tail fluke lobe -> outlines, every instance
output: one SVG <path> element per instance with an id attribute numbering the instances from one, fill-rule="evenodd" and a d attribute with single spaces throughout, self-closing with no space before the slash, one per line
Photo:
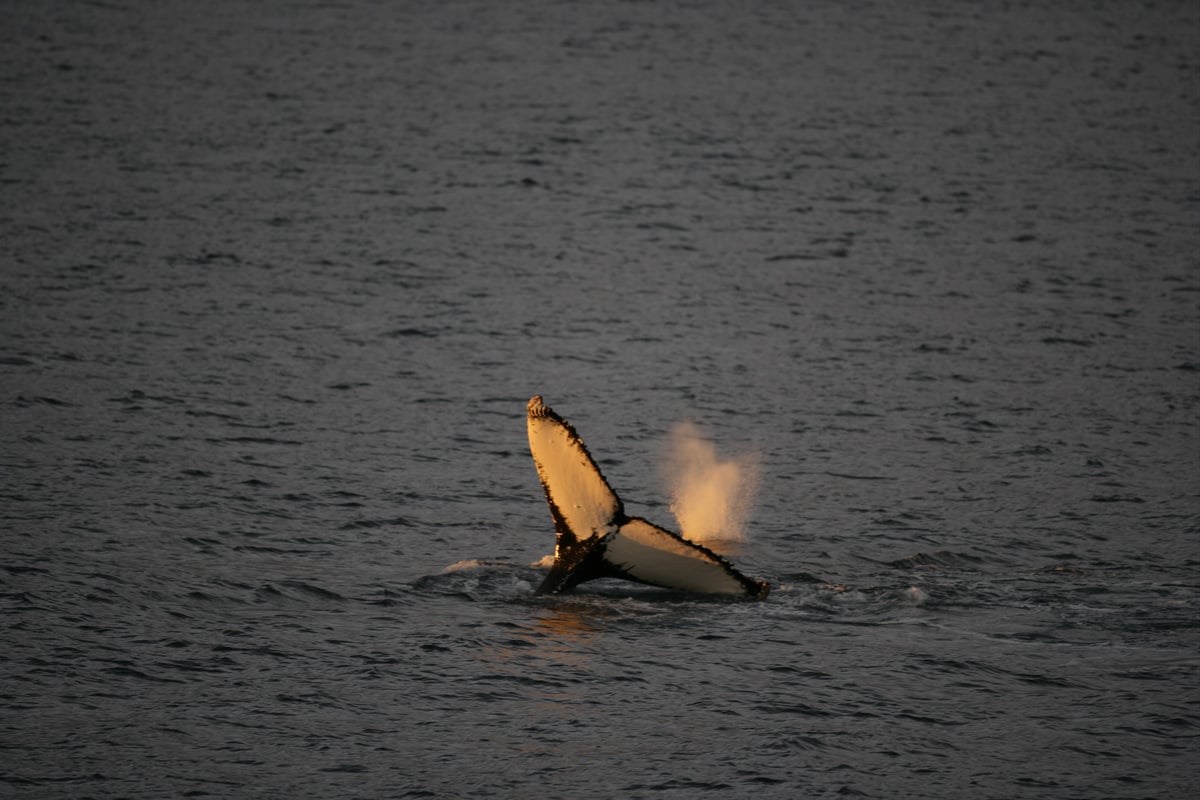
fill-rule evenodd
<path id="1" fill-rule="evenodd" d="M 595 537 L 600 537 L 616 529 L 617 520 L 625 516 L 622 503 L 605 479 L 573 427 L 542 402 L 541 395 L 536 395 L 527 404 L 527 432 L 531 453 L 554 520 L 557 534 L 556 559 L 563 557 L 567 551 Z"/>
<path id="2" fill-rule="evenodd" d="M 769 591 L 769 584 L 744 576 L 728 561 L 707 548 L 635 516 L 629 519 L 605 542 L 604 559 L 632 580 L 662 587 L 700 593 L 746 595 L 762 599 Z"/>

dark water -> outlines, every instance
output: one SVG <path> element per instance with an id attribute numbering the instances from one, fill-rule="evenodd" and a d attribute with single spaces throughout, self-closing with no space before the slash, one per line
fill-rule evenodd
<path id="1" fill-rule="evenodd" d="M 1194 3 L 913 4 L 863 3 L 345 3 L 10 2 L 0 12 L 0 591 L 0 795 L 36 797 L 1188 797 L 1200 787 L 1200 20 Z M 667 430 L 685 417 L 699 423 L 726 453 L 756 452 L 763 473 L 749 541 L 734 560 L 777 587 L 766 603 L 714 603 L 613 583 L 551 600 L 531 596 L 553 533 L 524 439 L 524 402 L 536 392 L 577 425 L 631 512 L 673 525 L 655 470 Z"/>

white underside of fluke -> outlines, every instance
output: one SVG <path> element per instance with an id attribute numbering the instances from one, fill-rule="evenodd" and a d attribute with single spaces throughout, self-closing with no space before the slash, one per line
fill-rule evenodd
<path id="1" fill-rule="evenodd" d="M 731 572 L 728 564 L 690 542 L 639 518 L 632 518 L 619 528 L 616 534 L 605 544 L 604 559 L 636 580 L 646 583 L 690 592 L 732 594 L 746 594 L 746 586 Z"/>
<path id="2" fill-rule="evenodd" d="M 539 396 L 532 399 L 528 407 L 527 430 L 531 452 L 548 501 L 556 511 L 556 525 L 565 525 L 578 543 L 616 531 L 615 520 L 623 513 L 621 502 L 593 462 L 582 441 L 571 427 L 544 405 Z"/>
<path id="3" fill-rule="evenodd" d="M 640 518 L 626 517 L 622 502 L 605 479 L 573 427 L 535 396 L 527 406 L 527 429 L 530 448 L 554 521 L 557 534 L 554 564 L 540 592 L 557 592 L 594 578 L 614 576 L 671 589 L 692 592 L 765 597 L 770 586 L 742 575 L 726 560 L 706 548 Z"/>

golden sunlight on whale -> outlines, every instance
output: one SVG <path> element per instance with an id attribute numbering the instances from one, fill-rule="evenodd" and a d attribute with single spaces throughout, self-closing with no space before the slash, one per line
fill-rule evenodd
<path id="1" fill-rule="evenodd" d="M 712 550 L 638 517 L 626 516 L 622 502 L 600 471 L 574 427 L 553 411 L 537 394 L 527 404 L 527 431 L 531 453 L 554 521 L 556 542 L 553 566 L 536 592 L 540 594 L 567 591 L 582 582 L 603 577 L 616 577 L 665 588 L 689 592 L 765 598 L 771 588 L 766 581 L 749 578 Z"/>

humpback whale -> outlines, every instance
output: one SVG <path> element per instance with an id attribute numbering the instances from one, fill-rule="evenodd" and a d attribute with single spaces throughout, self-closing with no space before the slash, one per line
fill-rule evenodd
<path id="1" fill-rule="evenodd" d="M 574 427 L 545 404 L 540 394 L 530 398 L 527 407 L 527 431 L 531 453 L 553 518 L 556 534 L 554 561 L 537 594 L 566 592 L 582 582 L 603 577 L 616 577 L 665 588 L 698 593 L 733 595 L 764 599 L 770 590 L 769 583 L 744 576 L 730 562 L 705 547 L 639 517 L 626 516 L 622 502 L 598 468 Z"/>

